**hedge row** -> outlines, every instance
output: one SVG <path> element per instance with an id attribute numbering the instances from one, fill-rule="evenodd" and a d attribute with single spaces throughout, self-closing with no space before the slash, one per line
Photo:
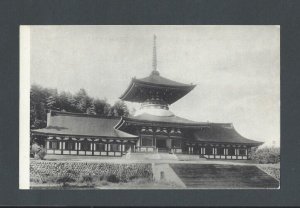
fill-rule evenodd
<path id="1" fill-rule="evenodd" d="M 137 163 L 124 164 L 104 163 L 95 163 L 73 162 L 60 162 L 38 161 L 31 161 L 30 168 L 30 181 L 37 183 L 55 183 L 76 182 L 93 180 L 94 178 L 98 178 L 98 180 L 108 179 L 112 182 L 127 182 L 133 179 L 140 178 L 145 178 L 152 179 L 153 176 L 151 164 Z"/>
<path id="2" fill-rule="evenodd" d="M 274 147 L 266 147 L 264 148 L 258 149 L 250 152 L 250 158 L 258 163 L 262 164 L 275 163 L 279 163 L 280 161 L 280 148 Z"/>

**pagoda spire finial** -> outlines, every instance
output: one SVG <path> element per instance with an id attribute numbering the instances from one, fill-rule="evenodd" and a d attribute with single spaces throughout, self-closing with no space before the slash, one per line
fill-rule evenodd
<path id="1" fill-rule="evenodd" d="M 159 75 L 159 72 L 157 70 L 157 59 L 156 44 L 156 36 L 154 33 L 153 42 L 153 57 L 152 62 L 153 72 L 151 72 L 157 75 Z"/>

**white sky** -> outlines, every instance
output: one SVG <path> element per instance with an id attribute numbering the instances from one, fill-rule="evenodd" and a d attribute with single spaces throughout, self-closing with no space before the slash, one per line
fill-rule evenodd
<path id="1" fill-rule="evenodd" d="M 180 100 L 170 106 L 171 111 L 179 116 L 198 121 L 223 122 L 232 122 L 239 133 L 248 138 L 268 142 L 275 140 L 279 144 L 280 131 L 280 26 L 31 26 L 30 46 L 31 83 L 76 93 L 80 88 L 86 89 L 89 95 L 98 98 L 105 98 L 113 104 L 128 86 L 132 77 L 142 78 L 149 75 L 152 70 L 152 53 L 153 35 L 157 34 L 158 70 L 162 76 L 180 82 L 197 84 L 196 88 Z M 126 102 L 131 107 L 139 108 L 139 106 Z"/>

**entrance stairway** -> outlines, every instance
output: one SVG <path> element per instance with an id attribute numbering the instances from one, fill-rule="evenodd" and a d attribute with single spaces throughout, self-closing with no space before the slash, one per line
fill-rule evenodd
<path id="1" fill-rule="evenodd" d="M 172 154 L 160 152 L 158 154 L 160 159 L 163 160 L 178 160 L 177 156 L 174 154 Z"/>
<path id="2" fill-rule="evenodd" d="M 263 171 L 253 165 L 237 165 L 215 164 L 170 164 L 171 167 L 180 178 L 183 182 L 188 188 L 279 188 L 279 182 L 275 179 Z"/>
<path id="3" fill-rule="evenodd" d="M 181 154 L 180 154 L 176 154 L 177 157 L 179 161 L 193 161 L 206 160 L 206 158 L 201 157 L 198 155 Z"/>

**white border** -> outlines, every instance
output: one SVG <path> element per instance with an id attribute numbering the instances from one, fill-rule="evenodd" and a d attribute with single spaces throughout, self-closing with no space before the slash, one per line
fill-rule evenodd
<path id="1" fill-rule="evenodd" d="M 19 96 L 19 189 L 29 189 L 30 179 L 29 172 L 30 174 L 30 156 L 29 158 L 30 152 L 30 26 L 19 26 L 20 44 L 20 75 L 19 79 L 20 83 Z"/>

